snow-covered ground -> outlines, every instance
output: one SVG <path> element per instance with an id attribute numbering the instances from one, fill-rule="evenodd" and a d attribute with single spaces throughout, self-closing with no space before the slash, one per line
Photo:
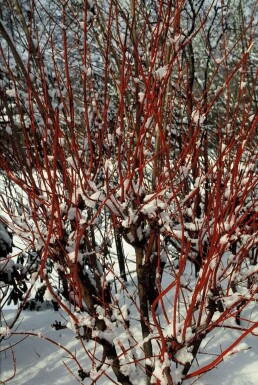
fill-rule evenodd
<path id="1" fill-rule="evenodd" d="M 85 378 L 83 382 L 78 374 L 79 368 L 72 356 L 76 357 L 84 371 L 92 370 L 92 364 L 80 342 L 73 331 L 68 328 L 56 330 L 51 325 L 57 322 L 66 325 L 71 321 L 65 312 L 61 310 L 45 309 L 37 311 L 23 310 L 18 320 L 10 331 L 16 335 L 12 335 L 5 331 L 6 325 L 11 325 L 18 309 L 12 305 L 4 307 L 0 324 L 0 332 L 6 333 L 5 339 L 1 342 L 0 355 L 0 384 L 17 385 L 47 385 L 51 384 L 74 385 L 80 383 L 86 385 L 92 385 L 92 379 Z M 202 377 L 185 380 L 184 385 L 258 385 L 258 330 L 254 329 L 257 335 L 249 335 L 237 345 L 235 349 L 231 350 L 226 358 L 218 367 L 206 373 Z M 234 342 L 241 335 L 242 331 L 234 329 L 236 325 L 233 318 L 224 323 L 234 328 L 215 328 L 214 332 L 208 334 L 201 346 L 197 359 L 192 366 L 191 372 L 212 362 L 217 356 Z M 250 327 L 248 319 L 255 323 L 258 319 L 258 304 L 251 305 L 242 312 L 243 320 L 240 325 L 244 328 Z M 139 343 L 142 343 L 138 322 L 133 321 L 131 326 L 135 338 L 139 337 Z M 108 385 L 112 382 L 104 375 L 100 375 L 95 385 Z M 127 258 L 132 255 L 132 250 L 128 245 L 124 245 Z M 90 341 L 85 343 L 87 349 L 94 351 L 94 343 Z M 170 275 L 164 275 L 165 286 L 169 284 Z M 139 378 L 134 385 L 143 385 L 144 381 Z M 132 320 L 136 320 L 138 314 L 131 314 Z M 134 264 L 129 262 L 130 270 L 134 270 Z M 119 274 L 117 263 L 114 270 Z M 169 314 L 169 302 L 166 307 Z"/>
<path id="2" fill-rule="evenodd" d="M 28 336 L 21 334 L 7 336 L 1 344 L 0 358 L 1 362 L 1 383 L 12 385 L 47 385 L 51 384 L 74 385 L 80 383 L 87 385 L 92 384 L 92 380 L 86 379 L 82 382 L 78 376 L 78 367 L 66 351 L 57 345 L 60 344 L 75 356 L 86 371 L 91 369 L 90 362 L 73 332 L 68 329 L 56 330 L 50 326 L 56 321 L 66 324 L 68 320 L 62 312 L 56 312 L 52 310 L 31 311 L 27 310 L 22 312 L 20 319 L 13 330 L 18 334 L 29 330 L 37 336 Z M 202 378 L 189 380 L 184 384 L 213 385 L 258 385 L 258 350 L 257 337 L 249 335 L 239 347 L 242 351 L 231 355 L 215 369 L 205 374 Z M 222 328 L 220 333 L 216 332 L 216 338 L 211 336 L 209 342 L 201 359 L 203 365 L 206 360 L 210 362 L 211 356 L 208 352 L 230 344 L 232 340 L 232 333 L 240 333 L 236 331 L 227 331 Z M 4 313 L 4 319 L 1 320 L 2 326 L 11 321 L 15 313 L 15 309 L 5 308 Z M 112 383 L 103 375 L 96 383 L 103 385 Z M 58 343 L 56 345 L 46 340 L 44 335 Z M 13 374 L 16 365 L 16 375 L 10 381 L 6 382 Z M 75 378 L 69 371 L 74 372 Z"/>
<path id="3" fill-rule="evenodd" d="M 16 374 L 14 378 L 7 383 L 14 385 L 22 384 L 33 385 L 39 384 L 44 385 L 51 384 L 78 384 L 78 381 L 69 373 L 64 364 L 65 362 L 71 370 L 75 370 L 76 366 L 66 352 L 62 349 L 50 342 L 46 340 L 42 337 L 46 336 L 52 339 L 58 344 L 62 344 L 66 348 L 72 352 L 83 362 L 82 353 L 79 342 L 72 331 L 68 329 L 60 330 L 56 330 L 50 326 L 56 321 L 66 323 L 61 314 L 52 310 L 45 310 L 43 311 L 23 311 L 15 330 L 17 332 L 31 331 L 38 335 L 26 337 L 25 335 L 19 335 L 7 337 L 1 344 L 1 383 L 5 383 L 5 380 L 13 375 L 14 369 L 13 355 L 14 353 L 16 368 Z M 14 310 L 5 310 L 4 313 L 5 320 L 10 322 L 14 314 Z"/>

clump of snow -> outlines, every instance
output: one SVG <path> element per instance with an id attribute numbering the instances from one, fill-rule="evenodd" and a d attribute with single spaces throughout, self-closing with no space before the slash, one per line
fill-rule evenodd
<path id="1" fill-rule="evenodd" d="M 93 327 L 95 322 L 93 318 L 89 316 L 90 315 L 85 312 L 77 314 L 76 314 L 78 321 L 78 326 L 86 326 L 90 328 L 92 328 Z"/>
<path id="2" fill-rule="evenodd" d="M 41 331 L 34 331 L 34 333 L 36 333 L 39 338 L 44 339 L 45 338 Z"/>
<path id="3" fill-rule="evenodd" d="M 178 351 L 175 356 L 176 360 L 182 364 L 185 364 L 192 361 L 193 360 L 193 356 L 192 353 L 187 350 L 187 347 L 184 347 Z"/>
<path id="4" fill-rule="evenodd" d="M 170 366 L 170 362 L 168 359 L 167 354 L 164 358 L 164 360 L 162 363 L 160 360 L 156 360 L 154 370 L 152 374 L 151 381 L 152 384 L 156 384 L 158 383 L 157 379 L 158 380 L 160 385 L 167 385 L 167 379 L 165 373 L 165 369 Z"/>
<path id="5" fill-rule="evenodd" d="M 151 125 L 154 119 L 153 116 L 152 116 L 148 117 L 148 118 L 145 124 L 145 128 L 148 129 Z"/>
<path id="6" fill-rule="evenodd" d="M 47 288 L 44 294 L 45 299 L 48 301 L 49 299 L 49 301 L 54 299 L 54 297 L 51 293 L 48 288 Z"/>
<path id="7" fill-rule="evenodd" d="M 68 157 L 67 156 L 66 160 L 69 166 L 70 166 L 74 169 L 75 169 L 77 168 L 75 160 L 72 156 Z"/>
<path id="8" fill-rule="evenodd" d="M 228 235 L 226 234 L 224 235 L 220 238 L 220 244 L 223 245 L 227 244 L 228 242 Z"/>
<path id="9" fill-rule="evenodd" d="M 155 76 L 160 80 L 164 77 L 166 76 L 168 68 L 168 65 L 164 65 L 166 66 L 161 67 L 157 70 L 155 72 Z"/>
<path id="10" fill-rule="evenodd" d="M 70 220 L 74 220 L 76 218 L 76 214 L 77 210 L 75 207 L 71 207 L 68 211 L 68 219 Z"/>
<path id="11" fill-rule="evenodd" d="M 10 334 L 10 330 L 8 326 L 2 326 L 4 327 L 0 327 L 0 335 L 3 336 L 9 336 Z"/>
<path id="12" fill-rule="evenodd" d="M 239 303 L 239 301 L 243 299 L 243 296 L 241 294 L 237 293 L 235 293 L 231 292 L 228 296 L 223 297 L 223 303 L 226 308 L 229 308 L 233 306 L 238 303 Z"/>
<path id="13" fill-rule="evenodd" d="M 144 99 L 145 95 L 145 93 L 141 92 L 139 92 L 138 95 L 138 99 L 140 103 L 142 103 Z"/>
<path id="14" fill-rule="evenodd" d="M 191 116 L 194 123 L 197 124 L 202 125 L 205 120 L 205 118 L 206 118 L 204 114 L 201 114 L 199 110 L 195 110 L 193 111 Z"/>
<path id="15" fill-rule="evenodd" d="M 98 201 L 102 201 L 106 198 L 105 197 L 103 193 L 104 192 L 99 191 L 95 191 L 89 198 L 85 197 L 84 197 L 86 205 L 89 207 L 94 208 L 96 205 Z"/>
<path id="16" fill-rule="evenodd" d="M 6 131 L 8 135 L 12 135 L 12 129 L 9 125 L 6 127 Z"/>
<path id="17" fill-rule="evenodd" d="M 14 88 L 12 89 L 10 89 L 6 90 L 6 94 L 10 97 L 11 97 L 15 98 L 16 96 L 16 92 Z"/>
<path id="18" fill-rule="evenodd" d="M 54 262 L 54 268 L 57 272 L 57 270 L 64 271 L 65 270 L 63 266 L 57 262 Z"/>
<path id="19" fill-rule="evenodd" d="M 173 45 L 176 51 L 178 51 L 184 38 L 185 37 L 181 34 L 175 34 L 173 37 L 169 38 L 168 42 L 172 45 Z"/>
<path id="20" fill-rule="evenodd" d="M 68 253 L 69 259 L 73 262 L 81 262 L 83 259 L 83 254 L 79 252 L 74 251 L 70 251 L 72 252 Z"/>

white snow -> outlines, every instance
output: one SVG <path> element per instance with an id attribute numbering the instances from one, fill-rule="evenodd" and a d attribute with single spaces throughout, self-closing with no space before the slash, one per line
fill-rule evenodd
<path id="1" fill-rule="evenodd" d="M 198 124 L 202 125 L 205 119 L 205 115 L 200 113 L 200 111 L 198 110 L 194 110 L 192 113 L 192 118 L 194 123 L 197 124 Z"/>
<path id="2" fill-rule="evenodd" d="M 145 93 L 141 92 L 138 93 L 139 102 L 142 103 L 144 99 L 145 95 Z"/>
<path id="3" fill-rule="evenodd" d="M 175 356 L 178 361 L 179 362 L 184 364 L 192 361 L 193 357 L 192 353 L 187 350 L 187 347 L 184 347 L 178 351 Z"/>
<path id="4" fill-rule="evenodd" d="M 12 135 L 12 129 L 9 125 L 7 126 L 6 127 L 6 131 L 8 135 Z"/>
<path id="5" fill-rule="evenodd" d="M 161 67 L 157 70 L 155 72 L 156 77 L 160 80 L 164 77 L 166 76 L 168 68 L 168 65 L 164 65 L 166 66 Z"/>
<path id="6" fill-rule="evenodd" d="M 227 244 L 228 242 L 228 235 L 226 234 L 224 235 L 220 238 L 220 244 L 223 245 Z"/>
<path id="7" fill-rule="evenodd" d="M 8 382 L 8 385 L 45 385 L 53 383 L 63 385 L 74 385 L 78 383 L 78 368 L 67 352 L 63 350 L 62 346 L 74 354 L 85 370 L 90 370 L 91 364 L 79 340 L 75 338 L 78 329 L 72 319 L 68 319 L 66 314 L 61 311 L 46 310 L 37 312 L 23 311 L 19 321 L 11 331 L 9 326 L 14 316 L 16 309 L 4 308 L 0 332 L 6 336 L 2 342 L 0 356 L 2 368 L 1 382 L 10 377 L 13 371 L 13 358 L 10 344 L 12 345 L 17 368 L 16 377 Z M 198 385 L 216 384 L 227 385 L 242 385 L 247 377 L 250 385 L 256 385 L 258 379 L 257 368 L 258 355 L 257 332 L 255 328 L 253 335 L 250 335 L 227 353 L 226 358 L 217 368 L 208 372 L 202 377 L 197 380 Z M 194 359 L 190 373 L 209 363 L 235 340 L 243 332 L 228 328 L 227 325 L 237 325 L 229 320 L 224 327 L 214 329 L 203 342 L 197 363 Z M 124 345 L 130 336 L 116 325 L 124 319 L 129 320 L 137 317 L 137 313 L 129 312 L 129 307 L 125 304 L 115 314 L 117 320 L 114 324 L 108 321 L 109 330 L 95 335 L 117 344 Z M 153 359 L 154 369 L 152 380 L 159 378 L 162 384 L 167 385 L 164 370 L 165 365 L 168 361 L 161 363 L 158 359 Z M 83 327 L 90 327 L 94 326 L 94 320 L 87 313 L 75 312 L 81 333 L 83 333 Z M 190 349 L 184 347 L 175 354 L 178 362 L 185 363 L 192 360 L 192 354 Z M 107 370 L 112 377 L 112 370 L 108 368 L 107 361 L 102 371 L 96 372 L 96 385 L 106 385 L 110 383 L 103 374 Z M 142 344 L 138 323 L 136 321 L 130 330 L 139 343 L 136 350 L 139 354 Z M 228 297 L 222 299 L 227 308 L 240 299 L 239 295 L 231 293 Z M 69 329 L 56 330 L 50 327 L 56 321 L 68 325 Z M 24 338 L 25 334 L 12 335 L 12 331 L 26 333 L 26 331 L 35 333 L 36 336 Z M 131 376 L 134 378 L 133 385 L 144 384 L 144 380 L 135 374 Z M 94 350 L 95 341 L 87 341 L 84 345 L 90 350 Z M 97 311 L 100 317 L 106 318 L 102 308 L 98 306 Z M 253 320 L 257 318 L 258 310 L 254 306 L 253 311 Z M 184 380 L 184 385 L 191 385 L 195 379 Z M 187 332 L 186 341 L 190 341 L 192 334 L 191 328 L 189 328 L 189 339 Z M 180 365 L 176 371 L 178 380 L 181 376 Z M 75 377 L 68 371 L 64 364 L 68 365 Z M 46 340 L 46 337 L 54 340 L 56 345 Z M 171 334 L 172 330 L 171 323 L 167 328 Z M 87 378 L 81 383 L 88 385 Z M 101 358 L 101 349 L 97 355 Z M 129 369 L 125 364 L 124 370 Z M 221 315 L 218 311 L 217 318 Z"/>
<path id="8" fill-rule="evenodd" d="M 8 326 L 3 326 L 5 327 L 0 327 L 0 334 L 1 338 L 3 336 L 8 336 L 10 334 L 10 330 Z"/>

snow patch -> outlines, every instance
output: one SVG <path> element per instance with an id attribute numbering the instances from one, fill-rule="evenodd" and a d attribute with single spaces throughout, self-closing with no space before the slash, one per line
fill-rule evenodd
<path id="1" fill-rule="evenodd" d="M 10 330 L 8 326 L 3 326 L 5 327 L 0 327 L 0 335 L 3 336 L 9 336 L 10 334 Z"/>

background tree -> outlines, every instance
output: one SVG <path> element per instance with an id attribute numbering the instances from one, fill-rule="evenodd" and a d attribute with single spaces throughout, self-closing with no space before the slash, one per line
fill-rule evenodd
<path id="1" fill-rule="evenodd" d="M 70 323 L 92 361 L 101 355 L 95 371 L 117 383 L 131 385 L 143 375 L 147 384 L 180 384 L 215 367 L 231 349 L 258 325 L 250 315 L 246 324 L 241 324 L 241 311 L 251 309 L 257 294 L 257 77 L 257 49 L 255 45 L 257 1 L 248 2 L 244 8 L 242 2 L 166 1 L 58 1 L 26 2 L 5 0 L 1 12 L 0 26 L 1 80 L 1 131 L 2 143 L 0 159 L 3 193 L 1 197 L 2 221 L 25 244 L 16 265 L 22 272 L 15 282 L 16 287 L 24 287 L 19 298 L 21 311 L 35 287 L 38 296 L 54 300 L 72 319 Z M 221 327 L 236 327 L 243 332 L 227 349 L 205 366 L 190 370 L 207 336 Z M 78 374 L 81 379 L 94 376 L 92 371 L 86 372 L 79 365 Z M 133 331 L 139 322 L 141 330 L 141 341 L 135 338 Z M 123 248 L 128 243 L 134 256 L 127 259 Z M 85 341 L 94 341 L 98 348 L 91 348 Z M 4 267 L 13 256 L 4 256 Z M 12 301 L 14 292 L 7 291 Z M 26 279 L 31 282 L 23 286 Z"/>

